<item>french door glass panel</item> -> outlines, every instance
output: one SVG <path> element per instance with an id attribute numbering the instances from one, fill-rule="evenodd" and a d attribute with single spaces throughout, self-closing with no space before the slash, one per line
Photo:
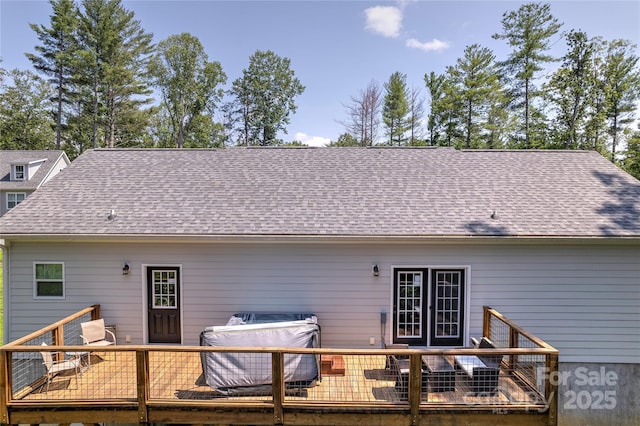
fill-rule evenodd
<path id="1" fill-rule="evenodd" d="M 436 271 L 435 289 L 436 311 L 435 317 L 436 321 L 436 332 L 435 337 L 458 337 L 460 333 L 460 307 L 459 303 L 460 287 L 460 272 L 446 272 Z"/>
<path id="2" fill-rule="evenodd" d="M 425 297 L 425 275 L 423 271 L 402 271 L 398 270 L 396 273 L 395 298 L 395 324 L 394 337 L 397 342 L 409 342 L 415 344 L 423 344 L 426 338 L 425 327 L 424 305 Z"/>
<path id="3" fill-rule="evenodd" d="M 457 346 L 463 344 L 464 322 L 464 270 L 433 270 L 432 274 L 431 293 L 431 311 L 430 344 L 434 346 Z"/>

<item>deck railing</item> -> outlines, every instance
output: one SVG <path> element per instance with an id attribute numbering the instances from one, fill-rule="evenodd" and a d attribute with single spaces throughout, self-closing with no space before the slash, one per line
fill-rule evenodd
<path id="1" fill-rule="evenodd" d="M 1 348 L 0 359 L 4 373 L 0 379 L 2 422 L 10 424 L 25 423 L 117 422 L 127 423 L 152 422 L 210 423 L 215 418 L 215 423 L 276 424 L 318 424 L 317 419 L 334 424 L 350 424 L 384 416 L 386 424 L 418 424 L 424 415 L 433 421 L 443 421 L 447 415 L 473 416 L 474 421 L 484 419 L 490 424 L 495 424 L 495 414 L 507 414 L 517 417 L 522 424 L 557 424 L 556 386 L 549 379 L 557 370 L 558 351 L 520 328 L 491 308 L 485 308 L 483 330 L 498 349 L 366 349 L 214 347 L 190 346 L 140 346 L 124 345 L 90 349 L 64 339 L 73 334 L 66 331 L 74 322 L 95 318 L 100 308 L 95 306 Z M 268 387 L 249 390 L 240 394 L 221 392 L 206 385 L 200 357 L 215 353 L 252 354 L 256 363 L 254 370 L 270 371 L 272 379 Z M 285 383 L 285 358 L 294 354 L 306 354 L 305 362 L 334 361 L 338 366 L 322 368 L 316 383 Z M 71 354 L 82 361 L 79 376 L 72 371 L 57 377 L 46 387 L 41 351 Z M 495 382 L 483 377 L 480 386 L 461 368 L 468 357 L 499 356 L 500 362 Z M 451 371 L 429 371 L 425 362 L 426 356 L 445 360 Z M 226 374 L 235 374 L 231 368 Z"/>

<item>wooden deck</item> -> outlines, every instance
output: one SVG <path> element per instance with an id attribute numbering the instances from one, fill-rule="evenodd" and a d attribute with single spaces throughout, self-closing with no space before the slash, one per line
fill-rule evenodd
<path id="1" fill-rule="evenodd" d="M 141 346 L 121 345 L 95 349 L 54 343 L 64 341 L 62 330 L 68 319 L 0 348 L 0 364 L 4 370 L 0 377 L 0 423 L 17 424 L 121 423 L 287 425 L 337 425 L 370 424 L 399 425 L 456 424 L 481 425 L 557 425 L 557 388 L 548 379 L 549 374 L 557 371 L 557 351 L 532 337 L 530 347 L 519 348 L 512 344 L 496 349 L 386 349 L 279 348 L 176 346 Z M 251 394 L 228 395 L 203 383 L 200 355 L 205 352 L 241 352 L 255 354 L 258 369 L 269 368 L 272 385 Z M 497 392 L 489 394 L 473 393 L 470 380 L 462 370 L 454 370 L 446 392 L 422 361 L 432 359 L 422 357 L 443 357 L 453 366 L 453 357 L 459 355 L 495 356 L 502 355 Z M 328 369 L 314 385 L 284 383 L 286 358 L 292 353 L 310 354 L 305 359 L 316 364 L 317 357 L 339 357 L 340 361 L 334 370 Z M 41 350 L 70 352 L 84 352 L 82 374 L 58 374 L 47 387 L 43 378 Z M 489 310 L 486 321 L 497 318 L 503 325 L 508 342 L 515 341 L 526 332 L 511 325 L 497 314 Z M 387 364 L 390 355 L 405 358 L 402 376 Z M 44 350 L 39 339 L 50 335 L 50 346 Z M 79 321 L 76 313 L 71 320 Z M 233 368 L 225 374 L 233 375 Z"/>
<path id="2" fill-rule="evenodd" d="M 48 387 L 40 383 L 19 399 L 23 401 L 48 400 L 63 401 L 137 401 L 136 363 L 135 352 L 94 353 L 91 357 L 91 366 L 83 368 L 76 382 L 72 372 L 56 376 Z M 408 404 L 407 398 L 403 399 L 396 388 L 396 375 L 394 371 L 385 368 L 385 355 L 360 356 L 354 355 L 344 355 L 345 375 L 325 375 L 314 385 L 307 387 L 295 387 L 285 391 L 285 402 L 318 402 L 370 404 Z M 272 401 L 271 393 L 261 395 L 227 396 L 217 392 L 203 382 L 199 352 L 151 352 L 149 362 L 149 400 L 191 400 L 218 403 L 257 401 Z M 500 392 L 495 395 L 473 396 L 467 379 L 460 373 L 456 373 L 456 391 L 423 393 L 421 404 L 453 405 L 458 404 L 477 406 L 496 404 L 509 404 L 515 402 L 507 395 L 521 395 L 518 404 L 540 405 L 541 401 L 505 374 L 500 379 Z"/>
<path id="3" fill-rule="evenodd" d="M 325 374 L 314 386 L 287 388 L 284 393 L 282 406 L 291 411 L 302 424 L 317 424 L 319 413 L 342 413 L 342 417 L 332 419 L 333 424 L 350 424 L 354 421 L 370 421 L 361 417 L 375 414 L 387 419 L 384 424 L 412 424 L 408 397 L 402 397 L 396 385 L 397 373 L 385 367 L 386 355 L 342 355 L 344 374 Z M 274 398 L 271 392 L 240 396 L 222 395 L 203 383 L 199 352 L 181 351 L 149 351 L 148 356 L 148 402 L 150 407 L 161 408 L 160 417 L 154 419 L 154 408 L 145 413 L 147 420 L 187 423 L 196 423 L 200 417 L 192 418 L 194 413 L 206 416 L 225 414 L 233 424 L 244 424 L 245 418 L 256 424 L 279 424 L 269 410 L 273 410 Z M 56 376 L 48 387 L 42 382 L 18 393 L 15 408 L 55 405 L 55 413 L 61 415 L 68 409 L 66 420 L 84 415 L 80 409 L 88 405 L 103 406 L 98 416 L 117 416 L 130 422 L 137 414 L 136 408 L 140 388 L 137 380 L 139 360 L 136 352 L 117 352 L 109 351 L 92 353 L 90 365 L 87 356 L 83 358 L 84 369 L 75 381 L 74 373 Z M 455 391 L 443 392 L 422 392 L 419 404 L 421 417 L 435 419 L 447 415 L 467 415 L 474 413 L 474 423 L 485 418 L 492 419 L 485 424 L 495 424 L 496 414 L 512 413 L 511 420 L 521 418 L 527 420 L 516 424 L 546 424 L 546 416 L 537 413 L 544 410 L 544 404 L 537 394 L 529 392 L 507 374 L 500 376 L 500 391 L 495 395 L 473 395 L 466 376 L 458 371 L 455 378 Z M 33 423 L 33 411 L 18 412 L 14 412 L 14 418 Z M 288 416 L 286 424 L 298 424 Z M 234 418 L 229 409 L 236 409 Z M 512 396 L 519 395 L 517 402 Z M 312 413 L 303 415 L 311 409 Z"/>

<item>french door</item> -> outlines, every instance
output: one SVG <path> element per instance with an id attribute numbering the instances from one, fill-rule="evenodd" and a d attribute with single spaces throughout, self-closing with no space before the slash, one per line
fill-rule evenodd
<path id="1" fill-rule="evenodd" d="M 464 342 L 465 273 L 464 269 L 396 268 L 394 272 L 393 319 L 393 338 L 395 343 L 405 343 L 415 346 L 462 346 Z"/>

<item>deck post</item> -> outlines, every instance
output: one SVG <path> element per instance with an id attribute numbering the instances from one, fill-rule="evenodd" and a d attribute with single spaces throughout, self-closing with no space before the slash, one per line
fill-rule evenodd
<path id="1" fill-rule="evenodd" d="M 60 324 L 51 332 L 52 344 L 55 345 L 60 345 L 60 346 L 64 345 L 64 324 Z M 53 352 L 52 355 L 54 360 L 59 361 L 64 358 L 64 353 L 57 352 Z"/>
<path id="2" fill-rule="evenodd" d="M 136 350 L 136 364 L 137 386 L 138 419 L 139 423 L 148 423 L 148 409 L 147 404 L 149 393 L 148 385 L 149 381 L 149 352 L 145 350 Z"/>
<path id="3" fill-rule="evenodd" d="M 488 306 L 484 306 L 483 309 L 483 336 L 484 336 L 490 339 L 492 338 L 490 331 L 491 312 L 490 311 L 491 308 Z"/>
<path id="4" fill-rule="evenodd" d="M 284 393 L 284 356 L 282 352 L 272 352 L 272 393 L 274 408 L 274 424 L 279 425 L 284 424 L 283 411 Z"/>
<path id="5" fill-rule="evenodd" d="M 421 399 L 422 377 L 422 361 L 421 354 L 410 354 L 409 391 L 409 401 L 410 407 L 411 425 L 419 425 L 419 412 Z"/>
<path id="6" fill-rule="evenodd" d="M 10 372 L 8 360 L 11 354 L 1 350 L 0 355 L 1 370 L 0 379 L 0 413 L 3 413 L 0 417 L 0 423 L 5 424 L 9 424 L 8 408 L 7 404 L 11 394 L 11 385 L 9 381 L 9 377 Z"/>
<path id="7" fill-rule="evenodd" d="M 545 395 L 548 406 L 548 426 L 556 426 L 558 421 L 558 385 L 557 380 L 550 380 L 550 377 L 557 377 L 558 365 L 558 352 L 546 355 L 546 360 L 549 374 L 548 375 L 545 384 Z"/>
<path id="8" fill-rule="evenodd" d="M 91 320 L 96 320 L 101 318 L 100 315 L 100 304 L 95 304 L 91 306 L 93 309 L 91 313 Z"/>
<path id="9" fill-rule="evenodd" d="M 509 338 L 509 348 L 519 348 L 519 331 L 510 325 L 509 326 L 510 333 Z M 517 361 L 517 355 L 511 355 L 508 357 L 509 361 L 509 371 L 513 373 L 516 371 Z"/>

